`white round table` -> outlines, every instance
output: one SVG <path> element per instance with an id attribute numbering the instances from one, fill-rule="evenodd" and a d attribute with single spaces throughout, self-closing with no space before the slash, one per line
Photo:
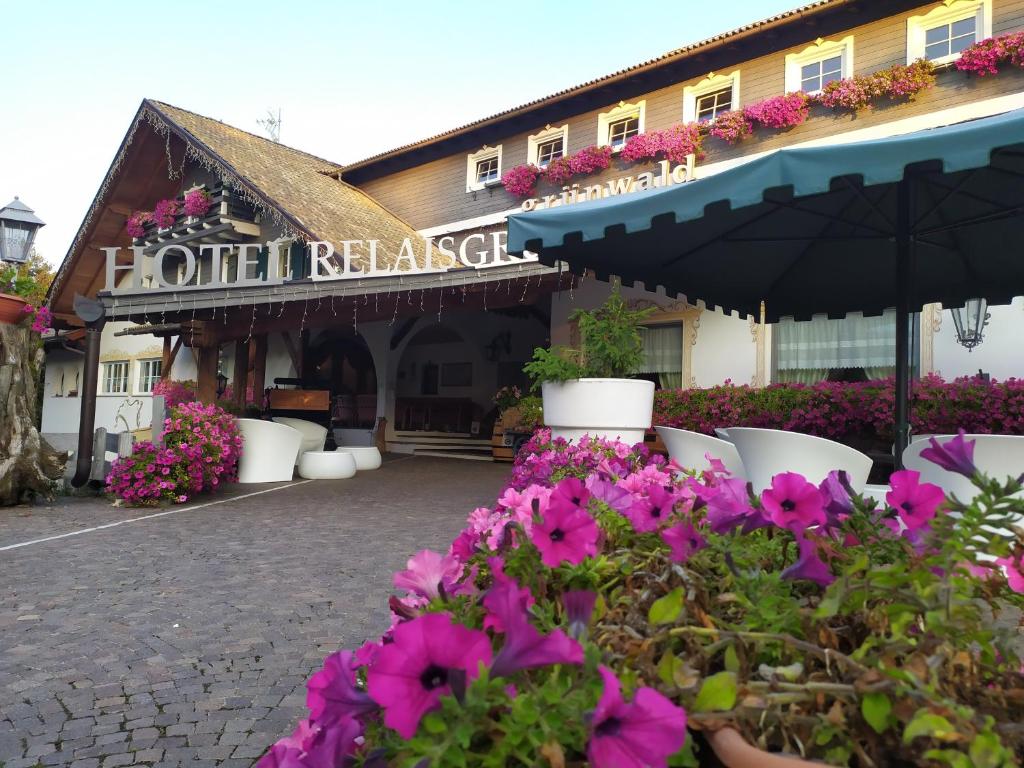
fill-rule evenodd
<path id="1" fill-rule="evenodd" d="M 353 477 L 356 472 L 356 463 L 353 455 L 331 451 L 306 451 L 300 455 L 298 466 L 298 472 L 301 477 L 307 479 L 343 479 Z"/>
<path id="2" fill-rule="evenodd" d="M 357 470 L 371 470 L 379 468 L 382 462 L 382 458 L 379 449 L 374 446 L 339 446 L 336 450 L 337 453 L 346 453 L 350 455 L 354 458 L 355 464 Z"/>

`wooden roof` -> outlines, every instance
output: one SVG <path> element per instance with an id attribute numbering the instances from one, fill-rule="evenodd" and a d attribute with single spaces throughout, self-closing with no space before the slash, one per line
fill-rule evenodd
<path id="1" fill-rule="evenodd" d="M 197 162 L 214 171 L 249 200 L 303 240 L 324 240 L 338 245 L 341 241 L 376 239 L 393 246 L 378 260 L 384 265 L 402 240 L 409 237 L 418 247 L 421 241 L 414 228 L 361 190 L 337 179 L 339 165 L 217 121 L 161 102 L 144 99 L 88 211 L 50 289 L 50 302 L 57 319 L 74 324 L 72 303 L 75 292 L 94 297 L 103 287 L 106 260 L 101 247 L 132 245 L 123 225 L 134 210 L 150 208 L 157 199 L 175 196 L 180 185 L 180 169 L 188 162 Z M 422 258 L 421 247 L 416 248 L 418 260 Z"/>

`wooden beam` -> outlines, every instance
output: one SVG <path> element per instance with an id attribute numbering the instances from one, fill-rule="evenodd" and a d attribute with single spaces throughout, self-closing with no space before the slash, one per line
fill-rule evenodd
<path id="1" fill-rule="evenodd" d="M 162 364 L 162 372 L 161 379 L 168 379 L 180 348 L 182 347 L 182 338 L 179 334 L 172 348 L 170 345 L 170 337 L 164 337 L 164 356 Z"/>
<path id="2" fill-rule="evenodd" d="M 219 344 L 197 348 L 197 394 L 200 400 L 209 404 L 215 403 L 217 396 L 217 380 L 219 357 Z"/>
<path id="3" fill-rule="evenodd" d="M 268 343 L 268 338 L 266 334 L 255 335 L 250 346 L 251 355 L 250 360 L 253 392 L 254 400 L 258 406 L 262 406 L 265 388 L 266 362 Z"/>
<path id="4" fill-rule="evenodd" d="M 236 340 L 234 351 L 233 391 L 233 400 L 236 405 L 245 406 L 249 360 L 249 342 L 245 340 Z"/>

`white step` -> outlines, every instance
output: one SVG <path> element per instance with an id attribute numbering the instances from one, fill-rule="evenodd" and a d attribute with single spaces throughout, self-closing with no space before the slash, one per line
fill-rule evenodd
<path id="1" fill-rule="evenodd" d="M 447 458 L 476 461 L 493 461 L 489 452 L 487 455 L 466 453 L 453 453 L 437 450 L 417 450 L 414 455 L 418 456 Z"/>
<path id="2" fill-rule="evenodd" d="M 485 445 L 490 446 L 490 439 L 476 438 L 464 438 L 456 437 L 452 438 L 430 437 L 408 436 L 397 436 L 395 439 L 389 440 L 389 443 L 398 444 L 443 445 L 462 445 L 466 446 Z"/>
<path id="3" fill-rule="evenodd" d="M 396 437 L 413 437 L 417 438 L 424 437 L 466 438 L 474 437 L 469 433 L 455 432 L 433 431 L 403 430 L 395 430 Z"/>

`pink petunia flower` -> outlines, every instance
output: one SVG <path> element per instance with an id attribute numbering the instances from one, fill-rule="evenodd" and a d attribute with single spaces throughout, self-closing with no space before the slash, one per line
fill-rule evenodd
<path id="1" fill-rule="evenodd" d="M 1014 555 L 1002 558 L 997 558 L 994 562 L 1004 567 L 1006 576 L 1011 590 L 1015 592 L 1024 594 L 1024 551 L 1019 551 Z"/>
<path id="2" fill-rule="evenodd" d="M 699 531 L 690 520 L 686 520 L 661 532 L 661 538 L 671 549 L 671 558 L 674 562 L 683 563 L 693 554 L 706 546 L 706 541 Z"/>
<path id="3" fill-rule="evenodd" d="M 736 478 L 729 478 L 721 481 L 707 500 L 706 519 L 712 531 L 719 534 L 728 532 L 741 524 L 755 512 L 750 503 L 746 481 Z"/>
<path id="4" fill-rule="evenodd" d="M 800 555 L 797 561 L 782 572 L 782 578 L 792 580 L 804 579 L 816 582 L 822 586 L 827 586 L 835 580 L 835 576 L 831 572 L 827 564 L 819 557 L 817 544 L 801 536 L 796 536 Z"/>
<path id="5" fill-rule="evenodd" d="M 307 684 L 307 703 L 311 719 L 317 724 L 325 727 L 334 725 L 346 717 L 356 717 L 377 708 L 376 703 L 356 685 L 356 664 L 354 654 L 346 649 L 327 656 L 322 669 L 312 675 Z"/>
<path id="6" fill-rule="evenodd" d="M 551 505 L 569 506 L 579 508 L 585 508 L 590 499 L 590 493 L 583 481 L 574 477 L 567 477 L 558 482 L 553 489 L 550 500 Z"/>
<path id="7" fill-rule="evenodd" d="M 516 584 L 516 582 L 504 573 L 504 559 L 496 555 L 487 560 L 495 585 L 501 585 Z M 500 616 L 492 611 L 484 616 L 483 629 L 492 629 L 497 632 L 505 632 L 505 627 Z M 519 597 L 523 605 L 525 611 L 535 603 L 535 599 L 527 586 L 519 589 Z"/>
<path id="8" fill-rule="evenodd" d="M 530 537 L 541 553 L 541 559 L 545 566 L 554 568 L 565 562 L 576 565 L 587 557 L 596 555 L 600 530 L 594 519 L 582 508 L 565 503 L 554 503 L 554 498 L 552 503 L 540 521 L 533 526 Z"/>
<path id="9" fill-rule="evenodd" d="M 771 487 L 762 492 L 761 501 L 770 519 L 776 526 L 796 532 L 801 531 L 815 525 L 823 525 L 826 521 L 822 497 L 817 487 L 797 473 L 787 472 L 773 476 Z"/>
<path id="10" fill-rule="evenodd" d="M 969 479 L 973 477 L 977 471 L 973 458 L 975 442 L 971 440 L 966 440 L 964 430 L 960 429 L 956 436 L 940 444 L 935 437 L 929 438 L 930 447 L 923 449 L 920 454 L 922 458 L 931 461 L 947 471 L 961 474 Z"/>
<path id="11" fill-rule="evenodd" d="M 446 594 L 451 594 L 464 568 L 457 558 L 450 555 L 443 555 L 426 549 L 419 552 L 407 561 L 407 570 L 395 573 L 393 577 L 393 583 L 396 588 L 405 589 L 420 596 L 433 599 L 439 596 L 442 588 Z"/>
<path id="12" fill-rule="evenodd" d="M 890 478 L 891 490 L 886 493 L 886 502 L 894 509 L 908 531 L 915 532 L 924 527 L 934 518 L 938 508 L 946 499 L 941 487 L 928 483 L 920 483 L 920 473 L 913 470 L 902 470 L 892 474 Z"/>
<path id="13" fill-rule="evenodd" d="M 635 530 L 639 532 L 653 532 L 667 522 L 673 511 L 678 500 L 678 496 L 673 491 L 667 491 L 663 486 L 650 486 L 647 491 L 646 495 L 636 499 L 625 514 L 632 523 Z"/>
<path id="14" fill-rule="evenodd" d="M 448 614 L 435 613 L 421 616 L 396 626 L 393 631 L 393 642 L 382 647 L 367 674 L 368 693 L 384 710 L 384 723 L 406 739 L 412 738 L 423 715 L 439 707 L 441 696 L 451 694 L 450 673 L 461 671 L 470 680 L 477 676 L 480 664 L 490 664 L 492 653 L 490 641 L 485 633 L 454 624 Z"/>
<path id="15" fill-rule="evenodd" d="M 593 768 L 665 768 L 668 757 L 676 753 L 683 746 L 686 736 L 686 713 L 660 693 L 650 687 L 641 687 L 636 692 L 632 703 L 626 703 L 622 697 L 619 681 L 610 669 L 602 665 L 598 670 L 604 681 L 604 690 L 593 715 L 591 735 L 587 750 L 587 756 Z"/>

